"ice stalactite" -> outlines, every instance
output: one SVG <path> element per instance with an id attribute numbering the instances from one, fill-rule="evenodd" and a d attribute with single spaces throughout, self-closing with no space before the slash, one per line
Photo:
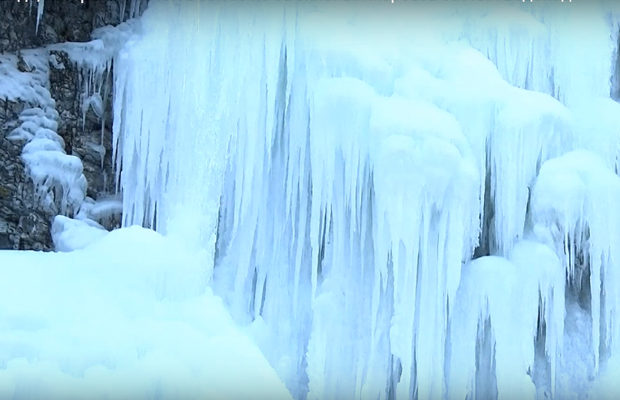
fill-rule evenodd
<path id="1" fill-rule="evenodd" d="M 447 112 L 419 100 L 386 97 L 394 83 L 387 62 L 368 60 L 369 48 L 349 51 L 346 43 L 335 43 L 327 38 L 317 42 L 308 32 L 317 30 L 313 16 L 299 22 L 294 12 L 268 13 L 260 21 L 233 8 L 205 9 L 175 10 L 173 15 L 185 22 L 183 29 L 169 29 L 162 21 L 171 14 L 164 4 L 154 4 L 146 13 L 142 28 L 170 32 L 170 41 L 145 37 L 130 44 L 117 58 L 115 134 L 119 143 L 126 223 L 154 223 L 164 232 L 183 215 L 170 213 L 174 198 L 185 207 L 194 199 L 186 185 L 196 186 L 196 201 L 206 201 L 203 183 L 208 184 L 219 205 L 216 283 L 239 317 L 247 314 L 257 337 L 280 337 L 280 345 L 264 344 L 264 352 L 298 397 L 307 389 L 311 398 L 349 394 L 385 396 L 386 379 L 396 379 L 397 364 L 403 375 L 397 393 L 442 394 L 443 343 L 433 339 L 446 333 L 449 301 L 457 289 L 461 258 L 472 251 L 478 229 L 477 198 L 480 186 L 474 158 L 457 122 Z M 178 61 L 170 65 L 162 61 L 179 53 L 180 42 L 190 54 L 203 54 L 191 68 Z M 418 222 L 403 221 L 391 206 L 388 190 L 394 190 L 398 209 Z M 237 64 L 255 63 L 258 67 L 239 74 L 225 74 Z M 416 363 L 432 363 L 438 369 L 416 371 Z M 179 39 L 198 31 L 202 40 L 189 42 Z M 414 177 L 397 172 L 400 167 L 420 170 Z M 336 343 L 328 329 L 344 318 L 337 333 Z M 415 335 L 413 328 L 429 324 L 429 333 Z M 141 108 L 143 96 L 162 100 Z M 248 39 L 239 41 L 235 31 L 242 28 L 248 32 Z M 198 178 L 206 163 L 218 168 Z M 348 344 L 340 339 L 358 334 L 361 339 Z M 213 149 L 204 157 L 195 155 L 197 149 Z M 418 316 L 408 312 L 408 307 L 423 307 Z M 138 80 L 135 74 L 148 70 L 148 79 Z M 190 114 L 204 107 L 205 119 Z M 213 174 L 226 177 L 216 186 Z M 334 344 L 346 346 L 341 353 L 334 351 Z M 172 77 L 192 85 L 175 85 Z M 347 40 L 362 42 L 351 32 Z M 217 215 L 217 206 L 203 212 Z M 418 157 L 428 154 L 428 166 Z M 201 123 L 184 128 L 198 118 Z M 417 207 L 427 210 L 417 217 Z M 186 22 L 201 21 L 200 27 Z M 419 348 L 414 358 L 411 347 Z M 205 143 L 213 140 L 219 147 Z"/>
<path id="2" fill-rule="evenodd" d="M 547 58 L 547 51 L 559 38 L 547 16 L 520 11 L 518 25 L 501 32 L 490 17 L 483 26 L 474 14 L 458 15 L 441 4 L 413 10 L 413 5 L 368 4 L 354 11 L 342 4 L 318 6 L 299 4 L 240 7 L 221 3 L 153 1 L 141 19 L 137 33 L 115 58 L 115 147 L 119 183 L 123 192 L 124 224 L 143 224 L 185 239 L 205 251 L 205 273 L 240 322 L 245 324 L 295 398 L 510 398 L 516 391 L 526 398 L 562 396 L 566 392 L 567 323 L 574 279 L 565 284 L 565 270 L 572 278 L 578 249 L 588 250 L 591 292 L 592 343 L 591 352 L 603 348 L 606 357 L 616 352 L 615 305 L 618 301 L 611 264 L 616 256 L 611 197 L 604 197 L 608 215 L 589 209 L 562 219 L 552 219 L 555 202 L 581 178 L 591 199 L 611 195 L 596 183 L 599 175 L 614 185 L 616 157 L 615 104 L 604 96 L 606 67 L 597 68 L 591 83 L 583 81 L 557 92 L 576 71 L 561 64 L 567 52 L 558 48 Z M 591 124 L 574 96 L 587 86 L 589 99 L 599 98 L 607 111 L 594 128 L 607 145 L 590 145 L 581 137 Z M 602 157 L 594 174 L 575 167 L 583 158 L 562 154 L 588 145 Z M 565 185 L 556 181 L 555 162 L 575 172 Z M 587 54 L 611 55 L 597 47 Z M 470 261 L 477 245 L 480 255 L 490 255 Z M 445 24 L 429 26 L 440 15 Z"/>
<path id="3" fill-rule="evenodd" d="M 356 330 L 370 327 L 373 315 L 358 315 L 352 311 L 359 307 L 371 311 L 370 297 L 362 295 L 370 290 L 373 279 L 372 255 L 363 250 L 372 242 L 372 226 L 369 220 L 372 210 L 373 191 L 372 176 L 367 148 L 370 131 L 369 113 L 375 93 L 371 87 L 359 80 L 351 78 L 326 78 L 317 84 L 311 104 L 309 132 L 309 143 L 312 153 L 310 160 L 312 185 L 310 233 L 312 247 L 311 290 L 313 294 L 313 323 L 308 350 L 308 361 L 309 393 L 311 398 L 334 398 L 350 393 L 361 395 L 364 374 L 363 365 L 367 363 L 367 357 L 360 349 L 371 346 L 371 339 L 367 332 L 359 336 L 359 340 L 348 344 L 344 353 L 332 352 L 331 332 L 337 328 L 338 335 L 349 336 Z M 343 381 L 345 370 L 349 378 L 345 387 L 339 387 L 339 381 Z M 328 140 L 321 140 L 312 132 L 324 132 Z M 330 112 L 336 104 L 342 112 L 335 116 Z M 352 292 L 351 287 L 365 288 L 364 291 Z M 331 373 L 325 374 L 326 366 Z"/>
<path id="4" fill-rule="evenodd" d="M 484 215 L 485 211 L 482 207 L 479 214 L 490 219 L 491 232 L 487 232 L 493 239 L 483 237 L 481 245 L 494 254 L 507 254 L 513 243 L 521 237 L 524 229 L 530 187 L 542 162 L 571 148 L 574 138 L 571 115 L 566 107 L 548 95 L 520 89 L 508 85 L 499 75 L 496 68 L 478 52 L 463 45 L 453 45 L 444 50 L 443 59 L 450 62 L 426 65 L 428 70 L 412 69 L 395 83 L 395 91 L 400 94 L 426 99 L 447 110 L 456 117 L 472 149 L 480 174 L 480 200 L 485 198 L 485 178 L 489 177 L 487 197 L 493 199 L 492 209 L 494 216 Z"/>
<path id="5" fill-rule="evenodd" d="M 125 18 L 132 19 L 138 17 L 145 8 L 149 0 L 128 0 L 122 0 L 120 10 L 120 16 L 121 22 L 125 20 Z"/>
<path id="6" fill-rule="evenodd" d="M 505 80 L 516 87 L 547 93 L 569 106 L 585 97 L 601 96 L 606 97 L 610 95 L 610 80 L 599 78 L 609 76 L 617 43 L 617 9 L 615 5 L 606 2 L 580 3 L 560 5 L 545 1 L 535 7 L 518 4 L 491 4 L 488 12 L 478 13 L 464 27 L 464 35 L 473 46 L 489 57 Z"/>
<path id="7" fill-rule="evenodd" d="M 508 258 L 493 256 L 481 257 L 471 262 L 464 267 L 451 324 L 452 343 L 447 398 L 485 398 L 484 392 L 490 388 L 476 386 L 481 382 L 487 385 L 494 381 L 498 399 L 523 398 L 536 398 L 536 388 L 533 381 L 535 354 L 535 338 L 544 325 L 545 335 L 544 351 L 550 366 L 550 382 L 545 383 L 550 389 L 549 395 L 553 397 L 555 389 L 555 375 L 562 351 L 562 337 L 564 326 L 564 275 L 558 257 L 546 246 L 527 240 L 517 242 Z M 494 360 L 494 370 L 477 368 L 477 362 L 486 352 L 493 352 L 487 356 Z M 491 334 L 491 347 L 478 347 L 483 339 L 482 333 Z"/>
<path id="8" fill-rule="evenodd" d="M 495 129 L 488 138 L 487 164 L 490 177 L 490 195 L 494 203 L 494 242 L 489 246 L 493 254 L 506 255 L 515 241 L 522 237 L 524 231 L 529 192 L 542 162 L 571 148 L 572 132 L 570 115 L 564 106 L 547 95 L 516 89 L 508 91 L 505 103 L 500 105 L 496 117 Z"/>
<path id="9" fill-rule="evenodd" d="M 576 120 L 574 139 L 576 143 L 564 147 L 560 153 L 573 148 L 584 148 L 595 152 L 608 161 L 610 167 L 618 170 L 619 145 L 618 116 L 620 112 L 618 104 L 610 98 L 614 90 L 611 74 L 615 67 L 618 45 L 618 8 L 610 2 L 577 3 L 568 7 L 544 2 L 535 7 L 508 7 L 504 5 L 491 7 L 489 12 L 483 16 L 476 16 L 475 23 L 465 24 L 465 35 L 473 46 L 488 56 L 497 67 L 502 77 L 517 87 L 549 94 L 567 106 Z"/>
<path id="10" fill-rule="evenodd" d="M 589 284 L 590 301 L 588 306 L 591 317 L 591 350 L 593 357 L 593 374 L 597 372 L 601 358 L 608 358 L 610 350 L 616 349 L 618 345 L 618 328 L 615 317 L 619 291 L 616 275 L 617 264 L 620 259 L 618 244 L 620 240 L 620 231 L 615 222 L 619 216 L 617 200 L 620 195 L 620 179 L 594 154 L 581 150 L 568 153 L 558 158 L 546 161 L 537 180 L 532 199 L 532 218 L 537 233 L 551 239 L 557 253 L 563 260 L 569 281 L 574 282 L 579 287 L 582 283 Z"/>
<path id="11" fill-rule="evenodd" d="M 169 234 L 184 232 L 190 244 L 200 243 L 204 245 L 207 270 L 212 268 L 219 203 L 226 159 L 226 150 L 235 124 L 229 114 L 239 110 L 224 107 L 223 95 L 231 93 L 241 95 L 243 91 L 228 86 L 223 59 L 214 59 L 217 34 L 215 24 L 207 24 L 217 16 L 198 12 L 201 4 L 197 2 L 191 6 L 159 12 L 155 6 L 150 10 L 152 18 L 144 18 L 141 30 L 161 32 L 162 36 L 130 40 L 125 47 L 115 58 L 114 139 L 114 154 L 119 182 L 123 193 L 123 224 L 143 224 Z M 186 54 L 204 54 L 191 65 L 181 62 L 170 65 L 164 60 Z M 206 37 L 211 34 L 211 41 L 185 40 L 195 32 L 201 32 Z M 174 16 L 181 21 L 174 30 L 169 28 L 168 20 Z"/>
<path id="12" fill-rule="evenodd" d="M 480 51 L 495 65 L 502 78 L 511 84 L 524 89 L 548 92 L 552 84 L 546 75 L 549 64 L 548 56 L 549 52 L 549 34 L 544 24 L 528 12 L 528 8 L 517 4 L 497 4 L 488 4 L 488 11 L 478 14 L 464 26 L 464 31 L 468 41 L 472 46 Z"/>
<path id="13" fill-rule="evenodd" d="M 113 58 L 121 47 L 132 33 L 135 26 L 135 21 L 129 21 L 116 26 L 106 26 L 95 30 L 91 35 L 93 39 L 89 42 L 71 42 L 49 45 L 48 49 L 66 52 L 71 62 L 75 64 L 79 73 L 78 82 L 79 110 L 82 116 L 82 129 L 84 129 L 87 111 L 92 110 L 101 121 L 101 145 L 103 145 L 104 124 L 106 111 L 109 110 L 108 99 L 112 85 L 111 78 Z M 51 63 L 56 64 L 58 68 L 62 68 L 53 54 L 51 58 Z M 100 160 L 103 164 L 103 153 Z"/>
<path id="14" fill-rule="evenodd" d="M 41 19 L 43 15 L 44 7 L 44 1 L 46 0 L 37 0 L 37 16 L 35 32 L 38 33 L 38 29 Z"/>
<path id="15" fill-rule="evenodd" d="M 374 179 L 376 198 L 374 219 L 375 229 L 374 239 L 377 276 L 375 285 L 386 286 L 390 266 L 393 279 L 393 312 L 390 330 L 391 352 L 400 362 L 404 374 L 395 390 L 399 398 L 410 398 L 415 392 L 424 399 L 443 395 L 443 356 L 449 308 L 454 304 L 454 298 L 460 276 L 461 258 L 472 248 L 467 246 L 472 231 L 477 232 L 472 213 L 477 202 L 476 169 L 467 145 L 455 120 L 447 113 L 429 105 L 398 98 L 382 100 L 374 106 L 371 115 L 371 127 L 376 136 Z"/>

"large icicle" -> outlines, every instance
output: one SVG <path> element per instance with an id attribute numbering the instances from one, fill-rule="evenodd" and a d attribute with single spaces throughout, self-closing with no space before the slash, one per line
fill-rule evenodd
<path id="1" fill-rule="evenodd" d="M 44 1 L 46 0 L 37 0 L 37 16 L 35 32 L 36 33 L 38 34 L 38 29 L 41 19 L 43 15 L 44 9 Z"/>
<path id="2" fill-rule="evenodd" d="M 609 2 L 595 1 L 591 2 L 540 2 L 536 4 L 503 3 L 489 4 L 488 12 L 471 14 L 470 23 L 464 26 L 465 35 L 473 46 L 488 56 L 497 67 L 503 78 L 516 87 L 547 93 L 569 106 L 584 97 L 609 96 L 612 60 L 617 38 L 617 28 L 610 17 L 617 6 Z"/>
<path id="3" fill-rule="evenodd" d="M 449 46 L 444 50 L 435 50 L 444 62 L 425 60 L 425 69 L 412 69 L 396 82 L 395 89 L 397 93 L 430 101 L 449 111 L 458 119 L 473 150 L 480 173 L 480 181 L 484 182 L 488 175 L 489 181 L 486 194 L 490 201 L 485 211 L 480 201 L 480 214 L 487 212 L 486 221 L 492 225 L 484 228 L 489 237 L 483 237 L 481 245 L 493 254 L 507 254 L 514 242 L 522 237 L 530 188 L 541 162 L 567 151 L 574 144 L 572 121 L 569 110 L 551 96 L 512 87 L 502 80 L 494 66 L 477 51 L 461 44 Z M 481 185 L 480 199 L 485 199 L 485 186 Z"/>
<path id="4" fill-rule="evenodd" d="M 544 350 L 550 366 L 550 381 L 544 384 L 551 389 L 546 395 L 553 397 L 555 389 L 555 373 L 562 351 L 562 338 L 564 326 L 564 274 L 557 256 L 546 246 L 530 241 L 520 241 L 514 246 L 509 259 L 493 256 L 478 258 L 464 267 L 451 322 L 450 342 L 451 348 L 447 398 L 463 398 L 484 399 L 489 397 L 489 393 L 495 392 L 498 399 L 527 398 L 532 399 L 536 397 L 535 387 L 531 377 L 534 373 L 535 349 L 535 338 L 543 333 L 546 337 Z M 484 344 L 485 335 L 489 335 L 490 341 Z M 488 365 L 482 361 L 485 357 L 491 361 Z"/>
<path id="5" fill-rule="evenodd" d="M 620 330 L 615 318 L 618 304 L 620 288 L 617 281 L 613 278 L 620 258 L 620 226 L 615 222 L 620 216 L 620 211 L 617 200 L 620 196 L 620 179 L 594 154 L 584 151 L 575 151 L 558 158 L 547 161 L 542 167 L 533 192 L 531 204 L 532 218 L 537 234 L 549 238 L 555 246 L 556 253 L 563 259 L 570 282 L 579 287 L 583 284 L 589 284 L 590 297 L 589 312 L 591 316 L 591 351 L 594 374 L 598 369 L 599 359 L 617 351 Z"/>
<path id="6" fill-rule="evenodd" d="M 499 108 L 496 118 L 495 130 L 490 136 L 488 144 L 488 172 L 491 176 L 490 193 L 494 208 L 494 243 L 489 243 L 492 254 L 507 254 L 514 242 L 522 237 L 524 231 L 529 192 L 542 162 L 548 159 L 561 154 L 571 148 L 573 139 L 570 115 L 565 107 L 547 95 L 516 89 L 506 92 L 507 100 Z"/>
<path id="7" fill-rule="evenodd" d="M 376 229 L 374 238 L 377 248 L 376 256 L 377 284 L 388 279 L 387 269 L 391 263 L 394 286 L 393 313 L 390 331 L 392 354 L 399 360 L 403 374 L 395 390 L 399 398 L 410 398 L 416 391 L 423 399 L 443 396 L 443 350 L 449 308 L 452 304 L 460 276 L 460 264 L 471 229 L 469 213 L 475 210 L 477 191 L 475 162 L 469 157 L 469 150 L 456 121 L 446 113 L 425 104 L 396 98 L 378 101 L 373 107 L 371 129 L 376 137 L 375 156 Z"/>
<path id="8" fill-rule="evenodd" d="M 152 33 L 129 42 L 115 59 L 114 139 L 117 153 L 117 172 L 121 171 L 120 182 L 123 192 L 124 224 L 145 224 L 167 233 L 181 232 L 191 238 L 190 243 L 205 243 L 207 261 L 213 259 L 219 200 L 222 182 L 214 177 L 223 176 L 229 137 L 218 132 L 231 132 L 229 119 L 222 116 L 225 111 L 216 102 L 221 81 L 214 78 L 223 74 L 222 66 L 211 61 L 215 29 L 201 29 L 201 20 L 215 17 L 200 11 L 199 3 L 169 11 L 164 3 L 154 3 L 148 10 L 148 18 L 143 19 L 142 31 Z M 181 62 L 167 62 L 177 51 L 204 55 L 192 65 Z M 184 36 L 200 31 L 204 40 L 185 40 Z M 169 30 L 169 19 L 177 21 L 177 30 Z M 218 127 L 214 121 L 222 121 Z"/>
<path id="9" fill-rule="evenodd" d="M 529 195 L 542 164 L 580 145 L 603 154 L 607 168 L 616 164 L 615 103 L 597 93 L 607 111 L 596 128 L 606 145 L 587 143 L 574 137 L 591 125 L 592 119 L 581 115 L 583 108 L 558 95 L 540 74 L 563 57 L 547 59 L 539 47 L 530 64 L 523 62 L 525 51 L 549 34 L 545 18 L 521 12 L 522 36 L 488 35 L 493 28 L 475 29 L 478 19 L 457 17 L 455 11 L 440 4 L 421 8 L 412 20 L 413 5 L 367 4 L 354 10 L 346 4 L 284 4 L 264 6 L 176 1 L 153 1 L 141 20 L 139 32 L 115 58 L 115 149 L 126 224 L 143 224 L 183 238 L 204 250 L 206 273 L 235 316 L 246 325 L 295 398 L 484 398 L 495 395 L 509 399 L 515 389 L 525 396 L 560 396 L 558 372 L 566 352 L 564 308 L 564 270 L 558 265 L 575 247 L 555 247 L 564 237 L 543 234 L 559 222 L 545 219 L 531 236 L 529 222 L 540 222 L 540 199 Z M 617 342 L 611 310 L 615 309 L 614 284 L 605 285 L 601 330 L 605 347 Z M 482 227 L 484 234 L 478 255 L 495 254 L 468 263 Z M 602 227 L 591 250 L 610 255 L 607 249 Z M 444 17 L 442 26 L 433 26 L 437 15 Z M 483 51 L 472 49 L 462 37 Z"/>

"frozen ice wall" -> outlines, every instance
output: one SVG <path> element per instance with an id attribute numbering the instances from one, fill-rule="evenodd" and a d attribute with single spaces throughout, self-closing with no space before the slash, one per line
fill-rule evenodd
<path id="1" fill-rule="evenodd" d="M 618 25 L 609 4 L 518 3 L 385 2 L 361 3 L 231 3 L 152 0 L 134 35 L 115 57 L 115 151 L 126 226 L 137 222 L 200 247 L 209 280 L 240 322 L 246 325 L 270 362 L 296 398 L 430 399 L 443 398 L 567 398 L 570 394 L 608 393 L 620 350 L 620 332 L 615 315 L 619 306 L 617 206 L 618 106 L 610 97 Z"/>

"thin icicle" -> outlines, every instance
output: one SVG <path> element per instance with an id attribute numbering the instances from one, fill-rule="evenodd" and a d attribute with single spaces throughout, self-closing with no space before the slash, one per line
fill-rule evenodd
<path id="1" fill-rule="evenodd" d="M 35 33 L 38 34 L 38 28 L 41 20 L 43 16 L 44 8 L 44 4 L 45 0 L 37 0 L 37 17 L 36 24 Z"/>

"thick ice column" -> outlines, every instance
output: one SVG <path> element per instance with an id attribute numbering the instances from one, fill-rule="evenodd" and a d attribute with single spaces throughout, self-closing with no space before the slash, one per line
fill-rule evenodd
<path id="1" fill-rule="evenodd" d="M 611 9 L 618 7 L 612 3 L 601 1 L 586 3 L 576 2 L 568 7 L 553 7 L 553 3 L 544 8 L 545 13 L 539 17 L 548 26 L 549 60 L 546 65 L 553 65 L 552 88 L 552 95 L 569 106 L 577 104 L 585 98 L 610 96 L 613 55 L 617 44 L 617 26 L 612 17 Z M 543 75 L 543 68 L 536 71 L 536 75 Z M 581 78 L 575 80 L 576 75 Z"/>
<path id="2" fill-rule="evenodd" d="M 396 388 L 397 398 L 410 398 L 416 391 L 421 398 L 441 397 L 444 393 L 443 380 L 444 349 L 448 310 L 452 306 L 460 275 L 461 262 L 473 232 L 477 233 L 476 207 L 478 192 L 476 162 L 469 157 L 468 148 L 457 122 L 445 112 L 425 103 L 396 98 L 379 99 L 373 107 L 371 126 L 373 141 L 374 181 L 376 197 L 374 242 L 376 247 L 376 285 L 387 282 L 389 271 L 393 276 L 393 312 L 390 333 L 391 352 L 402 366 L 402 374 Z"/>
<path id="3" fill-rule="evenodd" d="M 218 64 L 211 61 L 216 42 L 217 24 L 204 24 L 215 19 L 212 15 L 197 5 L 188 3 L 181 8 L 170 7 L 165 3 L 154 2 L 140 23 L 143 35 L 132 38 L 116 57 L 115 74 L 114 134 L 117 169 L 123 194 L 124 225 L 138 224 L 155 227 L 162 232 L 181 234 L 193 243 L 207 243 L 207 253 L 213 253 L 220 195 L 228 143 L 235 123 L 224 117 L 221 101 L 225 58 Z M 189 62 L 189 53 L 195 55 Z M 178 29 L 169 29 L 174 24 Z M 214 257 L 206 255 L 207 260 Z"/>
<path id="4" fill-rule="evenodd" d="M 522 237 L 525 224 L 526 209 L 530 187 L 541 161 L 570 149 L 573 143 L 572 121 L 568 109 L 548 95 L 515 88 L 502 79 L 494 65 L 478 52 L 465 45 L 452 44 L 435 51 L 442 55 L 439 62 L 431 57 L 422 64 L 425 68 L 413 64 L 395 84 L 396 93 L 431 102 L 444 109 L 457 119 L 472 149 L 472 153 L 477 162 L 481 183 L 488 179 L 487 194 L 483 183 L 480 188 L 480 215 L 486 212 L 492 226 L 485 228 L 482 246 L 487 247 L 491 254 L 506 254 L 516 240 Z M 482 209 L 485 193 L 488 199 L 487 210 Z"/>
<path id="5" fill-rule="evenodd" d="M 214 285 L 229 303 L 235 316 L 241 321 L 249 323 L 266 356 L 295 395 L 302 396 L 307 389 L 306 356 L 311 317 L 310 281 L 312 254 L 308 237 L 310 229 L 310 204 L 311 196 L 309 140 L 309 114 L 307 96 L 306 68 L 294 45 L 295 33 L 295 20 L 285 8 L 277 11 L 270 9 L 241 10 L 235 6 L 222 6 L 217 17 L 218 40 L 214 45 L 220 55 L 212 60 L 232 72 L 242 65 L 241 72 L 222 75 L 213 83 L 221 89 L 222 98 L 215 99 L 214 106 L 224 112 L 219 118 L 230 125 L 217 131 L 231 133 L 221 199 Z"/>
<path id="6" fill-rule="evenodd" d="M 215 260 L 218 264 L 214 279 L 216 288 L 224 295 L 234 315 L 242 321 L 256 320 L 253 330 L 266 356 L 287 384 L 300 397 L 305 384 L 304 360 L 309 318 L 308 293 L 294 288 L 295 274 L 305 277 L 310 259 L 306 236 L 309 181 L 306 167 L 307 107 L 304 111 L 304 86 L 289 79 L 286 37 L 292 29 L 283 23 L 284 14 L 260 9 L 240 9 L 227 3 L 175 2 L 153 2 L 140 21 L 142 35 L 131 40 L 115 59 L 115 136 L 118 154 L 117 162 L 123 194 L 124 224 L 145 224 L 165 233 L 182 237 L 187 244 L 203 250 L 205 273 L 209 279 Z M 289 120 L 296 122 L 292 134 L 284 124 Z M 261 339 L 280 338 L 278 345 Z M 294 105 L 285 113 L 288 98 Z M 307 287 L 308 279 L 303 279 L 299 286 Z M 288 297 L 303 299 L 301 303 Z"/>
<path id="7" fill-rule="evenodd" d="M 410 65 L 404 74 L 396 80 L 394 87 L 397 95 L 429 102 L 451 114 L 449 118 L 456 119 L 470 147 L 471 155 L 475 159 L 479 176 L 478 188 L 479 192 L 478 213 L 480 220 L 484 214 L 483 201 L 485 194 L 486 162 L 486 151 L 487 141 L 493 129 L 497 103 L 503 91 L 508 88 L 508 84 L 500 78 L 496 68 L 483 55 L 469 47 L 454 45 L 441 47 L 441 59 L 449 62 L 428 62 L 424 69 L 419 65 Z M 478 243 L 477 236 L 474 244 Z"/>
<path id="8" fill-rule="evenodd" d="M 516 303 L 509 308 L 520 318 L 522 330 L 518 331 L 512 331 L 512 334 L 521 336 L 528 350 L 530 341 L 539 336 L 544 337 L 544 355 L 549 367 L 549 382 L 540 383 L 543 389 L 548 385 L 552 399 L 556 395 L 558 370 L 563 354 L 564 339 L 565 297 L 565 272 L 560 260 L 552 249 L 546 245 L 533 241 L 528 236 L 528 239 L 517 242 L 509 255 L 509 260 L 515 265 L 519 277 L 518 281 L 522 288 L 516 299 Z M 534 370 L 533 359 L 528 359 L 528 367 L 532 377 L 539 372 Z"/>
<path id="9" fill-rule="evenodd" d="M 529 192 L 542 162 L 560 154 L 571 148 L 573 141 L 572 121 L 567 109 L 548 95 L 514 88 L 505 92 L 503 101 L 499 104 L 496 116 L 494 129 L 489 138 L 487 160 L 490 176 L 490 194 L 494 209 L 494 241 L 491 245 L 491 254 L 507 254 L 515 241 L 523 237 Z"/>
<path id="10" fill-rule="evenodd" d="M 617 11 L 613 13 L 615 5 L 602 1 L 592 1 L 587 3 L 579 2 L 498 3 L 490 6 L 486 16 L 480 13 L 470 14 L 469 22 L 464 25 L 465 34 L 471 44 L 485 54 L 497 66 L 500 73 L 509 83 L 517 87 L 549 94 L 567 105 L 578 104 L 583 97 L 609 96 L 613 57 L 617 43 Z"/>
<path id="11" fill-rule="evenodd" d="M 546 27 L 529 12 L 534 6 L 527 4 L 501 2 L 503 3 L 485 4 L 486 12 L 482 13 L 477 9 L 466 14 L 467 18 L 464 27 L 464 32 L 472 46 L 480 51 L 496 65 L 501 76 L 512 85 L 521 88 L 546 92 L 551 89 L 549 80 L 544 75 L 549 65 L 547 58 L 549 52 L 548 33 Z M 538 3 L 535 7 L 541 7 Z"/>
<path id="12" fill-rule="evenodd" d="M 585 149 L 597 154 L 609 169 L 613 170 L 618 174 L 620 171 L 620 104 L 608 97 L 585 97 L 580 103 L 573 106 L 572 109 L 575 116 L 576 147 Z"/>
<path id="13" fill-rule="evenodd" d="M 537 234 L 542 237 L 547 237 L 553 242 L 557 255 L 563 260 L 569 279 L 579 287 L 582 276 L 589 276 L 589 288 L 591 299 L 589 313 L 592 321 L 591 344 L 591 354 L 594 360 L 594 372 L 598 369 L 599 357 L 615 353 L 618 348 L 619 330 L 614 316 L 617 310 L 619 289 L 615 270 L 620 259 L 620 229 L 616 221 L 620 214 L 617 200 L 620 195 L 620 180 L 595 154 L 585 151 L 573 151 L 543 164 L 532 195 L 531 206 L 531 215 Z M 601 354 L 599 349 L 605 349 L 606 354 Z"/>
<path id="14" fill-rule="evenodd" d="M 528 341 L 519 334 L 531 329 L 530 324 L 522 325 L 521 315 L 537 316 L 537 306 L 532 310 L 531 298 L 527 304 L 518 304 L 519 297 L 517 293 L 519 289 L 518 273 L 514 265 L 506 259 L 494 255 L 474 260 L 464 267 L 455 305 L 450 334 L 451 356 L 449 371 L 447 398 L 461 398 L 476 397 L 477 391 L 497 389 L 498 399 L 508 399 L 514 396 L 533 399 L 535 394 L 534 385 L 526 374 L 528 362 L 534 361 L 533 335 L 527 335 Z M 490 321 L 492 345 L 486 349 L 478 344 L 482 339 L 480 335 L 486 320 Z M 495 370 L 476 370 L 476 360 L 482 357 L 491 357 L 495 365 Z M 481 375 L 483 382 L 496 382 L 497 388 L 476 388 L 476 375 Z M 491 351 L 483 355 L 482 351 Z"/>
<path id="15" fill-rule="evenodd" d="M 359 399 L 364 391 L 384 391 L 387 368 L 377 377 L 376 366 L 387 364 L 389 348 L 371 345 L 372 330 L 371 295 L 374 272 L 372 241 L 372 167 L 368 156 L 370 111 L 376 94 L 370 86 L 357 79 L 349 78 L 328 78 L 315 83 L 310 102 L 310 132 L 309 143 L 311 150 L 312 181 L 313 185 L 312 195 L 311 240 L 313 252 L 312 274 L 313 302 L 313 325 L 308 348 L 309 398 L 340 398 L 353 395 Z"/>
<path id="16" fill-rule="evenodd" d="M 496 390 L 499 399 L 524 398 L 535 398 L 536 390 L 532 381 L 535 353 L 534 342 L 542 326 L 546 327 L 545 353 L 551 368 L 551 381 L 547 383 L 551 388 L 551 396 L 554 391 L 556 365 L 561 354 L 564 325 L 564 275 L 559 260 L 550 248 L 536 242 L 520 241 L 514 246 L 509 259 L 495 256 L 482 257 L 471 262 L 464 267 L 451 320 L 449 373 L 447 385 L 448 389 L 447 398 L 478 398 L 488 392 Z M 484 329 L 490 329 L 490 347 L 482 346 Z M 490 358 L 493 368 L 489 370 L 481 369 L 483 364 L 480 360 Z M 484 386 L 495 383 L 497 387 L 476 387 L 478 381 Z"/>

